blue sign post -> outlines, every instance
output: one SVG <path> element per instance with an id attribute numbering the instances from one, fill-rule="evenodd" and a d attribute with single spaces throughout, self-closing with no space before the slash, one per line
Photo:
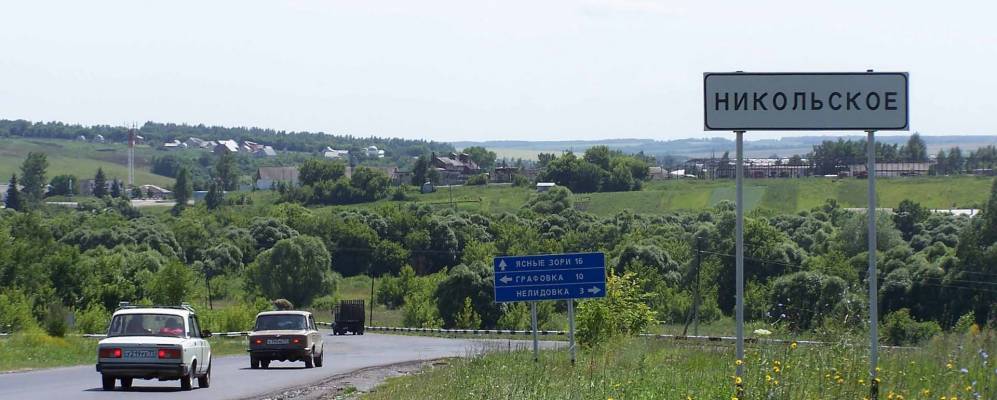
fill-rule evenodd
<path id="1" fill-rule="evenodd" d="M 569 335 L 571 362 L 575 362 L 574 329 L 574 299 L 585 298 L 605 298 L 606 284 L 605 253 L 570 253 L 561 254 L 496 257 L 494 261 L 494 274 L 495 302 L 502 302 L 530 301 L 534 347 L 534 360 L 538 360 L 536 301 L 549 300 L 568 300 Z"/>
<path id="2" fill-rule="evenodd" d="M 606 275 L 605 270 L 605 255 L 601 253 L 573 253 L 566 254 L 496 257 L 494 261 L 495 291 L 495 302 L 535 301 L 542 300 L 562 300 L 584 298 L 597 298 L 605 296 Z"/>

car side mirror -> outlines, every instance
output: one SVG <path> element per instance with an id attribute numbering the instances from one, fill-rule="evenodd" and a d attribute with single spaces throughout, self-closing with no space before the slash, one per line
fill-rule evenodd
<path id="1" fill-rule="evenodd" d="M 212 332 L 206 330 L 201 332 L 202 334 L 202 338 L 209 338 L 213 336 Z"/>

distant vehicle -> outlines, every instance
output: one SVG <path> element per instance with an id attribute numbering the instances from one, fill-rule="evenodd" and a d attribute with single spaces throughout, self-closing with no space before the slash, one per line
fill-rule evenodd
<path id="1" fill-rule="evenodd" d="M 333 330 L 335 335 L 344 335 L 348 332 L 358 335 L 364 335 L 365 307 L 364 300 L 341 300 L 339 305 L 333 310 L 334 318 Z"/>
<path id="2" fill-rule="evenodd" d="M 134 379 L 180 380 L 182 390 L 191 390 L 193 377 L 197 379 L 199 388 L 209 388 L 210 382 L 212 353 L 209 342 L 210 331 L 201 331 L 197 315 L 189 305 L 137 307 L 122 303 L 112 317 L 106 338 L 99 342 L 96 370 L 102 374 L 102 390 L 114 390 L 116 380 L 120 380 L 121 388 L 130 389 Z"/>
<path id="3" fill-rule="evenodd" d="M 309 312 L 299 311 L 275 311 L 258 313 L 253 331 L 249 334 L 249 349 L 251 369 L 269 368 L 271 361 L 304 361 L 306 368 L 319 367 L 323 366 L 324 348 L 324 340 L 317 328 L 313 315 Z"/>

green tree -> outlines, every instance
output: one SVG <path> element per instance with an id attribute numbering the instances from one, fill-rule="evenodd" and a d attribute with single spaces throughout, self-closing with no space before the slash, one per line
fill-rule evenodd
<path id="1" fill-rule="evenodd" d="M 106 176 L 104 172 L 100 166 L 95 175 L 94 179 L 94 183 L 93 193 L 94 197 L 100 198 L 104 197 L 108 195 L 107 190 L 107 183 Z"/>
<path id="2" fill-rule="evenodd" d="M 597 166 L 604 170 L 610 170 L 610 162 L 613 155 L 607 146 L 602 145 L 591 147 L 585 151 L 583 158 L 584 160 Z"/>
<path id="3" fill-rule="evenodd" d="M 50 182 L 51 188 L 47 194 L 51 196 L 70 195 L 78 194 L 76 187 L 78 180 L 74 175 L 63 174 L 65 175 L 58 175 L 52 178 Z"/>
<path id="4" fill-rule="evenodd" d="M 462 309 L 457 313 L 455 321 L 455 327 L 459 329 L 479 329 L 481 325 L 481 318 L 474 309 L 470 298 L 464 298 Z"/>
<path id="5" fill-rule="evenodd" d="M 229 191 L 233 191 L 237 189 L 239 180 L 238 169 L 236 163 L 235 155 L 228 152 L 223 152 L 219 157 L 215 165 L 215 173 L 218 180 L 221 184 L 223 190 Z"/>
<path id="6" fill-rule="evenodd" d="M 250 280 L 268 299 L 284 298 L 300 306 L 307 306 L 316 297 L 329 291 L 331 282 L 328 272 L 331 257 L 320 239 L 310 236 L 298 236 L 278 241 L 273 248 L 265 251 L 258 256 L 255 263 L 247 270 Z"/>
<path id="7" fill-rule="evenodd" d="M 411 184 L 417 186 L 421 186 L 427 181 L 428 177 L 427 173 L 430 167 L 428 159 L 422 154 L 415 162 L 413 169 L 413 174 L 411 180 Z"/>
<path id="8" fill-rule="evenodd" d="M 465 299 L 469 298 L 473 309 L 481 319 L 481 327 L 488 329 L 493 328 L 503 313 L 498 304 L 494 302 L 494 289 L 491 269 L 483 263 L 476 262 L 469 266 L 462 264 L 455 267 L 450 271 L 444 281 L 439 284 L 436 290 L 437 305 L 445 327 L 451 328 L 458 326 L 460 313 L 465 308 Z"/>
<path id="9" fill-rule="evenodd" d="M 488 150 L 481 146 L 472 146 L 461 150 L 470 157 L 470 159 L 474 162 L 481 168 L 485 170 L 489 170 L 493 168 L 497 157 L 496 153 Z"/>
<path id="10" fill-rule="evenodd" d="M 24 206 L 21 198 L 21 194 L 18 188 L 18 182 L 16 174 L 12 174 L 7 191 L 5 201 L 5 207 L 8 209 L 18 211 L 22 211 Z"/>
<path id="11" fill-rule="evenodd" d="M 655 320 L 655 314 L 645 302 L 646 295 L 642 293 L 640 280 L 632 273 L 626 273 L 621 276 L 610 275 L 606 282 L 606 298 L 581 301 L 578 310 L 577 335 L 581 345 L 591 347 L 607 341 L 613 337 L 621 335 L 635 335 L 640 333 Z"/>
<path id="12" fill-rule="evenodd" d="M 916 131 L 910 137 L 906 145 L 901 150 L 902 155 L 908 162 L 924 162 L 928 160 L 927 153 L 927 147 L 924 141 Z"/>
<path id="13" fill-rule="evenodd" d="M 253 239 L 256 249 L 263 250 L 271 248 L 279 241 L 293 237 L 298 236 L 298 232 L 292 228 L 276 219 L 272 218 L 255 218 L 252 222 L 249 229 L 249 234 Z"/>
<path id="14" fill-rule="evenodd" d="M 905 198 L 894 211 L 892 218 L 897 229 L 900 230 L 902 236 L 906 241 L 910 241 L 913 236 L 917 233 L 917 224 L 924 222 L 930 215 L 930 210 L 911 200 Z"/>
<path id="15" fill-rule="evenodd" d="M 181 168 L 177 176 L 174 187 L 174 195 L 176 202 L 175 210 L 181 210 L 186 207 L 188 202 L 191 198 L 193 193 L 193 189 L 188 170 L 185 168 Z"/>
<path id="16" fill-rule="evenodd" d="M 388 240 L 382 240 L 374 247 L 373 262 L 373 271 L 374 275 L 393 274 L 398 273 L 407 262 L 410 254 L 403 246 L 395 242 Z"/>
<path id="17" fill-rule="evenodd" d="M 188 301 L 194 290 L 195 284 L 195 277 L 193 271 L 178 261 L 165 264 L 153 277 L 149 284 L 148 293 L 149 299 L 156 304 L 173 305 L 178 305 L 184 301 Z"/>
<path id="18" fill-rule="evenodd" d="M 122 188 L 120 181 L 115 177 L 112 181 L 110 192 L 110 196 L 113 198 L 121 198 L 123 193 Z"/>
<path id="19" fill-rule="evenodd" d="M 46 177 L 46 172 L 48 165 L 46 153 L 33 152 L 29 152 L 20 169 L 22 173 L 21 180 L 23 198 L 24 202 L 31 205 L 38 204 L 42 199 L 44 195 L 46 185 L 48 181 Z"/>
<path id="20" fill-rule="evenodd" d="M 328 160 L 309 159 L 304 162 L 299 170 L 299 180 L 302 185 L 313 186 L 320 182 L 327 181 L 335 181 L 345 176 L 345 163 Z"/>
<path id="21" fill-rule="evenodd" d="M 224 203 L 224 193 L 218 182 L 212 181 L 209 186 L 208 192 L 205 197 L 205 201 L 206 207 L 210 210 L 214 210 L 220 208 Z"/>

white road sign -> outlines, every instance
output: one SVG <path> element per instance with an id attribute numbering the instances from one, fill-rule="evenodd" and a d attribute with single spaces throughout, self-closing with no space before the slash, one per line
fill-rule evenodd
<path id="1" fill-rule="evenodd" d="M 904 72 L 818 73 L 704 73 L 704 130 L 908 130 L 908 74 Z"/>

